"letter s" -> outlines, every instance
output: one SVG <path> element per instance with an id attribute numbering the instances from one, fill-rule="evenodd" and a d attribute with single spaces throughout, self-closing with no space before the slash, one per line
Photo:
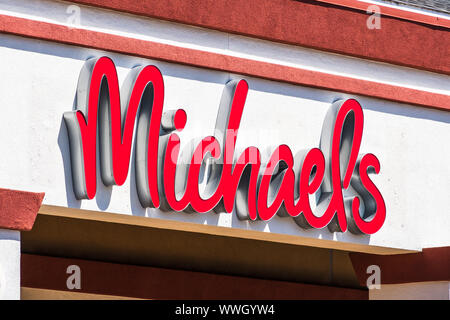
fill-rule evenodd
<path id="1" fill-rule="evenodd" d="M 359 234 L 372 234 L 378 231 L 384 223 L 386 215 L 386 208 L 384 200 L 380 192 L 368 175 L 370 173 L 374 173 L 378 174 L 380 170 L 380 163 L 376 156 L 372 154 L 363 154 L 358 160 L 351 181 L 351 186 L 357 191 L 360 196 L 354 198 L 345 205 L 351 205 L 351 210 L 352 214 L 349 225 L 349 229 L 352 233 Z M 360 213 L 360 197 L 361 197 L 364 204 L 364 212 Z"/>

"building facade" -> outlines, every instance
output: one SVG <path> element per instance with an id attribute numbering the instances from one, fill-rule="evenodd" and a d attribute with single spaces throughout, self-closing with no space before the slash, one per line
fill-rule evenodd
<path id="1" fill-rule="evenodd" d="M 293 0 L 201 1 L 5 0 L 0 2 L 0 104 L 3 112 L 0 121 L 0 297 L 4 299 L 91 299 L 114 298 L 170 299 L 450 299 L 450 216 L 449 203 L 450 177 L 450 18 L 448 8 L 437 0 L 418 5 L 413 1 Z"/>

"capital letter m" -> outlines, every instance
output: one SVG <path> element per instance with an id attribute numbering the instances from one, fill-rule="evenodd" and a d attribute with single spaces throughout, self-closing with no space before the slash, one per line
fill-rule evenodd
<path id="1" fill-rule="evenodd" d="M 82 68 L 78 81 L 75 111 L 64 112 L 64 119 L 68 132 L 70 148 L 73 186 L 75 195 L 79 199 L 91 199 L 95 197 L 96 191 L 96 170 L 97 132 L 99 137 L 99 155 L 102 181 L 106 185 L 122 185 L 127 178 L 135 123 L 137 120 L 136 141 L 136 181 L 138 194 L 140 201 L 144 207 L 159 207 L 158 185 L 157 180 L 158 161 L 157 156 L 160 126 L 164 99 L 164 85 L 161 73 L 155 66 L 140 66 L 132 69 L 125 80 L 120 93 L 116 68 L 112 60 L 106 57 L 88 59 Z"/>

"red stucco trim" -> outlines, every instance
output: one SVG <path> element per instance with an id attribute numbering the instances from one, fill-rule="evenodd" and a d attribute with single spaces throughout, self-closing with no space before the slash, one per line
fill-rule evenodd
<path id="1" fill-rule="evenodd" d="M 398 102 L 450 111 L 450 96 L 370 81 L 335 75 L 264 62 L 175 46 L 83 29 L 71 28 L 61 25 L 15 17 L 0 15 L 0 32 L 51 41 L 115 52 L 153 59 L 251 76 L 271 80 L 352 94 L 363 95 Z"/>
<path id="2" fill-rule="evenodd" d="M 111 0 L 73 0 L 72 2 L 105 8 L 144 16 L 172 21 L 279 42 L 292 44 L 327 51 L 448 74 L 450 73 L 450 56 L 447 50 L 450 45 L 450 33 L 446 20 L 441 20 L 447 27 L 420 23 L 389 16 L 382 16 L 380 29 L 368 29 L 367 24 L 368 14 L 362 10 L 310 0 L 301 1 L 287 0 L 213 0 L 193 1 L 177 0 L 155 1 Z M 426 16 L 419 14 L 413 17 L 422 19 Z"/>
<path id="3" fill-rule="evenodd" d="M 0 228 L 5 229 L 10 229 L 22 231 L 27 231 L 31 230 L 44 197 L 44 193 L 38 193 L 14 190 L 0 188 Z"/>
<path id="4" fill-rule="evenodd" d="M 381 273 L 381 284 L 392 284 L 418 282 L 433 281 L 450 281 L 450 247 L 438 247 L 436 248 L 428 248 L 418 253 L 391 255 L 377 255 L 358 253 L 350 253 L 351 260 L 359 281 L 361 285 L 365 286 L 369 274 L 367 274 L 367 267 L 371 265 L 376 265 L 380 267 Z"/>

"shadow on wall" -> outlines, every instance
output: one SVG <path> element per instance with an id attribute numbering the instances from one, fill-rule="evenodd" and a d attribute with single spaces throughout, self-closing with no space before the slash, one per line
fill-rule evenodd
<path id="1" fill-rule="evenodd" d="M 66 196 L 68 206 L 74 208 L 80 208 L 82 201 L 77 199 L 74 192 L 73 188 L 73 184 L 71 164 L 70 154 L 69 143 L 68 135 L 66 126 L 62 117 L 61 116 L 61 121 L 60 128 L 58 136 L 58 144 L 61 154 L 63 162 L 65 178 Z M 106 210 L 109 206 L 111 199 L 112 190 L 112 186 L 107 186 L 103 185 L 100 174 L 100 170 L 97 170 L 97 191 L 95 199 L 97 206 L 100 210 Z M 99 158 L 99 153 L 97 149 L 97 163 L 100 163 Z"/>
<path id="2" fill-rule="evenodd" d="M 75 208 L 81 208 L 81 201 L 76 198 L 73 188 L 73 184 L 72 175 L 70 154 L 68 134 L 63 118 L 61 117 L 60 127 L 58 137 L 58 145 L 60 150 L 63 163 L 65 179 L 66 196 L 67 202 L 68 207 Z"/>

